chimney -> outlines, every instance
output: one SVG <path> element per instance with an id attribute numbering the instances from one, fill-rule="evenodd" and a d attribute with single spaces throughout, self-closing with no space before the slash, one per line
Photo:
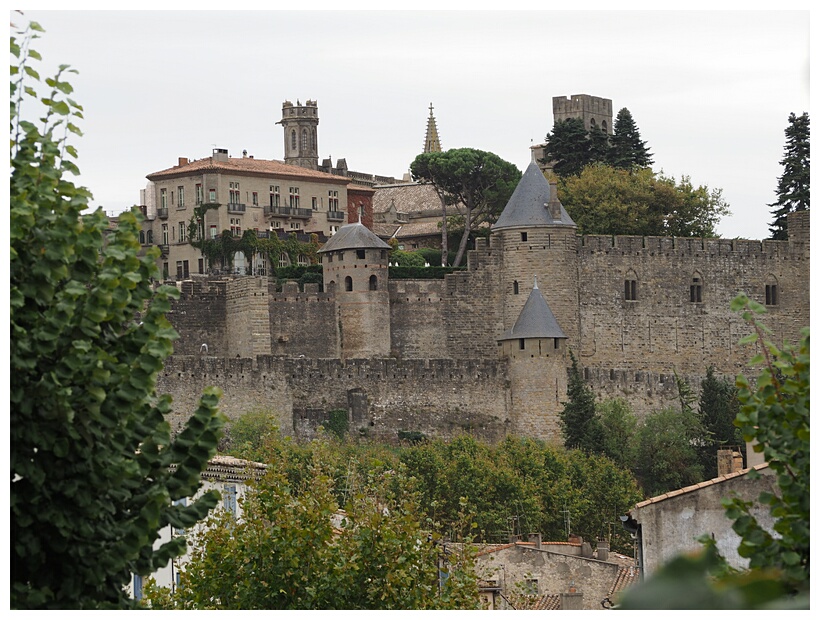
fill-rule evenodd
<path id="1" fill-rule="evenodd" d="M 178 166 L 183 166 L 188 164 L 189 162 L 188 158 L 186 157 L 179 157 L 178 160 Z"/>
<path id="2" fill-rule="evenodd" d="M 535 549 L 542 549 L 542 538 L 540 533 L 530 533 L 528 536 L 528 540 L 530 543 L 534 543 Z"/>
<path id="3" fill-rule="evenodd" d="M 593 552 L 592 547 L 590 543 L 584 540 L 581 545 L 581 556 L 585 558 L 593 558 Z"/>
<path id="4" fill-rule="evenodd" d="M 248 153 L 247 150 L 243 150 L 242 152 L 242 156 L 243 158 L 247 158 L 248 157 Z"/>
<path id="5" fill-rule="evenodd" d="M 597 542 L 597 559 L 601 561 L 607 561 L 609 552 L 609 542 L 604 539 L 599 539 Z"/>

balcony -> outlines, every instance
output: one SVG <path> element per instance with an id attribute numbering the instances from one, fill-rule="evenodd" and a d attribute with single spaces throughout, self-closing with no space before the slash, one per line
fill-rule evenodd
<path id="1" fill-rule="evenodd" d="M 299 218 L 308 219 L 312 218 L 313 212 L 311 209 L 305 209 L 290 207 L 285 207 L 281 206 L 277 207 L 265 206 L 264 211 L 266 215 L 274 215 Z"/>
<path id="2" fill-rule="evenodd" d="M 344 221 L 347 215 L 345 212 L 337 211 L 327 211 L 327 221 Z"/>
<path id="3" fill-rule="evenodd" d="M 245 213 L 246 209 L 246 205 L 241 203 L 227 203 L 227 209 L 228 213 Z"/>
<path id="4" fill-rule="evenodd" d="M 157 214 L 160 219 L 168 219 L 168 209 L 167 207 L 165 208 L 158 208 L 157 210 Z"/>

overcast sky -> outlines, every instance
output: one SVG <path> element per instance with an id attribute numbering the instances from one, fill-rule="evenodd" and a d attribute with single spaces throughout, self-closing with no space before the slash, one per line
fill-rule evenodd
<path id="1" fill-rule="evenodd" d="M 586 94 L 612 99 L 614 111 L 627 107 L 654 156 L 654 168 L 678 179 L 688 174 L 694 184 L 720 188 L 733 213 L 717 226 L 722 237 L 766 238 L 784 146 L 788 114 L 809 111 L 809 11 L 700 12 L 558 11 L 460 12 L 26 11 L 26 17 L 38 21 L 47 32 L 34 46 L 42 55 L 41 74 L 63 62 L 77 69 L 74 98 L 85 107 L 84 136 L 78 139 L 80 182 L 94 193 L 94 203 L 112 214 L 137 203 L 147 174 L 175 165 L 179 156 L 195 159 L 209 156 L 214 147 L 227 148 L 233 157 L 245 150 L 258 159 L 282 159 L 281 102 L 314 99 L 319 103 L 319 157 L 346 158 L 350 170 L 400 177 L 422 149 L 429 107 L 432 101 L 443 148 L 472 147 L 493 152 L 524 170 L 530 159 L 530 144 L 542 142 L 553 123 L 551 97 Z M 12 13 L 12 22 L 25 21 Z"/>

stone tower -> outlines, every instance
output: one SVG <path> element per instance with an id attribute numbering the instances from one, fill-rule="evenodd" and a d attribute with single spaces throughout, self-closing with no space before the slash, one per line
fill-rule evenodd
<path id="1" fill-rule="evenodd" d="M 583 120 L 585 128 L 589 131 L 593 126 L 603 128 L 607 134 L 612 135 L 613 129 L 612 100 L 583 94 L 570 97 L 558 96 L 553 98 L 553 111 L 554 123 L 572 118 L 579 118 Z"/>
<path id="2" fill-rule="evenodd" d="M 303 106 L 298 100 L 295 106 L 289 101 L 284 102 L 282 108 L 282 119 L 276 124 L 282 124 L 284 131 L 284 162 L 288 164 L 315 170 L 318 168 L 318 150 L 317 127 L 319 122 L 317 104 L 316 100 L 307 100 Z"/>
<path id="3" fill-rule="evenodd" d="M 391 339 L 390 332 L 390 312 L 388 286 L 388 254 L 390 247 L 360 222 L 342 226 L 319 251 L 322 258 L 324 286 L 327 293 L 335 293 L 337 313 L 339 357 L 343 359 L 359 359 L 389 356 Z"/>
<path id="4" fill-rule="evenodd" d="M 501 249 L 501 278 L 503 305 L 503 329 L 512 328 L 525 304 L 525 287 L 536 278 L 542 285 L 543 295 L 568 338 L 571 347 L 577 348 L 580 342 L 579 315 L 576 226 L 558 199 L 556 186 L 548 182 L 535 162 L 531 162 L 500 216 L 491 229 L 496 247 Z"/>
<path id="5" fill-rule="evenodd" d="M 423 153 L 436 152 L 441 152 L 442 150 L 437 130 L 436 121 L 433 115 L 433 106 L 431 102 L 429 109 L 429 113 Z"/>
<path id="6" fill-rule="evenodd" d="M 562 401 L 566 401 L 567 381 L 567 338 L 539 289 L 536 281 L 514 325 L 498 339 L 501 356 L 509 360 L 510 391 L 509 395 L 512 427 L 513 432 L 522 435 L 560 443 L 561 435 L 559 412 L 563 409 Z"/>

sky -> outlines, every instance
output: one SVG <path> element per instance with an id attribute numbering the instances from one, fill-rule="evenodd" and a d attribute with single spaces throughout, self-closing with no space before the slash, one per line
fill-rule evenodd
<path id="1" fill-rule="evenodd" d="M 80 181 L 94 193 L 92 204 L 114 215 L 137 203 L 148 174 L 176 165 L 178 158 L 201 159 L 220 147 L 239 157 L 244 149 L 258 159 L 283 159 L 282 101 L 317 100 L 319 157 L 345 158 L 351 170 L 401 178 L 422 148 L 431 102 L 443 149 L 470 147 L 493 152 L 524 170 L 530 161 L 530 145 L 541 143 L 552 127 L 552 97 L 583 94 L 612 99 L 614 114 L 627 107 L 654 157 L 654 169 L 678 180 L 687 174 L 694 185 L 720 189 L 732 213 L 716 227 L 721 237 L 766 239 L 784 150 L 789 113 L 809 112 L 809 11 L 774 11 L 552 11 L 258 11 L 230 10 L 65 11 L 25 10 L 24 17 L 11 13 L 13 24 L 35 20 L 47 31 L 33 46 L 44 58 L 37 68 L 43 76 L 68 63 L 80 73 L 71 77 L 74 99 L 84 107 L 83 137 L 73 141 L 79 152 Z"/>

